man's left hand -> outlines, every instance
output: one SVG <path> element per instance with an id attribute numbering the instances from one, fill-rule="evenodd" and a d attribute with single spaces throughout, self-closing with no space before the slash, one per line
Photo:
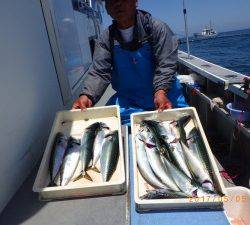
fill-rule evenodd
<path id="1" fill-rule="evenodd" d="M 172 109 L 172 104 L 168 98 L 167 99 L 166 92 L 164 90 L 160 90 L 156 92 L 154 96 L 154 101 L 156 108 L 160 112 L 161 112 L 167 109 Z"/>

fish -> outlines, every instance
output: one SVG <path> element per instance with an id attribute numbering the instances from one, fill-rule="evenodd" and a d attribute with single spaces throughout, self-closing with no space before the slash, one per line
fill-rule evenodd
<path id="1" fill-rule="evenodd" d="M 84 133 L 82 137 L 81 144 L 80 157 L 81 169 L 80 174 L 75 178 L 75 182 L 83 177 L 84 177 L 90 180 L 92 180 L 86 172 L 88 168 L 92 166 L 93 158 L 93 151 L 94 143 L 97 133 L 102 129 L 107 126 L 106 124 L 99 122 L 97 122 L 93 124 L 86 128 Z"/>
<path id="2" fill-rule="evenodd" d="M 116 130 L 106 135 L 105 139 L 101 153 L 100 159 L 101 169 L 101 173 L 103 182 L 108 182 L 111 178 L 117 166 L 119 158 L 119 140 L 118 131 Z"/>
<path id="3" fill-rule="evenodd" d="M 151 133 L 149 131 L 145 132 L 145 130 L 143 133 L 146 140 L 146 146 L 145 144 L 146 153 L 148 160 L 152 169 L 156 175 L 166 187 L 174 191 L 178 191 L 180 190 L 175 183 L 169 172 L 164 164 L 161 159 L 161 154 L 159 150 L 158 150 L 156 146 L 153 138 Z"/>
<path id="4" fill-rule="evenodd" d="M 182 117 L 178 120 L 177 121 L 173 121 L 171 124 L 171 128 L 174 135 L 176 139 L 176 140 L 180 140 L 184 142 L 186 144 L 187 142 L 185 129 L 184 128 L 186 124 L 188 124 L 191 119 L 192 119 L 190 115 L 188 115 L 183 117 Z"/>
<path id="5" fill-rule="evenodd" d="M 151 133 L 151 138 L 154 142 L 157 148 L 161 153 L 162 154 L 167 156 L 168 158 L 169 156 L 169 147 L 166 143 L 164 139 L 165 137 L 161 135 L 161 131 L 159 129 L 158 123 L 152 120 L 145 120 L 140 123 L 140 131 L 146 131 Z"/>
<path id="6" fill-rule="evenodd" d="M 166 138 L 166 141 L 169 146 L 168 148 L 169 150 L 169 158 L 175 165 L 178 168 L 190 178 L 192 178 L 192 176 L 189 170 L 187 165 L 185 156 L 182 150 L 182 147 L 179 142 L 175 137 L 171 130 L 170 123 L 168 122 L 162 122 L 163 126 L 166 131 L 165 132 L 166 135 L 168 135 L 168 138 Z"/>
<path id="7" fill-rule="evenodd" d="M 176 184 L 182 192 L 186 194 L 189 197 L 194 197 L 196 194 L 198 189 L 200 189 L 200 188 L 192 179 L 187 176 L 172 163 L 169 160 L 162 156 L 161 158 L 163 162 L 166 166 L 168 170 L 171 174 Z"/>
<path id="8" fill-rule="evenodd" d="M 193 194 L 193 197 L 199 197 L 197 198 L 206 197 L 211 197 L 215 199 L 215 198 L 219 196 L 219 194 L 215 191 L 211 191 L 205 188 L 201 187 L 200 188 L 196 190 Z M 220 195 L 223 196 L 222 192 Z"/>
<path id="9" fill-rule="evenodd" d="M 141 197 L 140 196 L 141 200 L 150 199 L 175 199 L 184 198 L 188 198 L 189 196 L 184 193 L 180 191 L 173 191 L 169 189 L 157 189 L 155 190 L 148 190 L 146 194 Z"/>
<path id="10" fill-rule="evenodd" d="M 176 167 L 167 159 L 163 157 L 162 158 L 162 159 L 164 163 L 172 175 L 173 178 L 177 185 L 183 193 L 184 193 L 189 197 L 212 197 L 217 196 L 217 193 L 213 190 L 208 190 L 202 186 L 201 186 L 195 181 L 186 176 L 183 172 Z"/>
<path id="11" fill-rule="evenodd" d="M 181 148 L 180 144 L 179 144 L 171 130 L 170 123 L 164 122 L 155 121 L 149 120 L 144 121 L 144 124 L 145 122 L 147 126 L 151 127 L 151 129 L 149 129 L 153 135 L 157 136 L 164 140 L 165 144 L 164 143 L 162 150 L 160 151 L 162 155 L 163 155 L 168 158 L 175 163 L 175 165 L 183 171 L 187 176 L 191 178 L 192 176 L 190 172 L 186 163 L 186 160 Z M 181 124 L 187 121 L 191 117 L 183 117 L 182 120 L 179 120 L 179 124 Z M 157 141 L 156 140 L 156 144 L 157 146 Z"/>
<path id="12" fill-rule="evenodd" d="M 166 137 L 164 138 L 167 143 L 172 143 L 176 141 L 176 138 L 171 128 L 171 121 L 162 121 L 161 124 L 161 128 L 162 126 L 161 131 L 162 135 Z"/>
<path id="13" fill-rule="evenodd" d="M 182 148 L 184 153 L 187 160 L 187 163 L 191 172 L 193 176 L 200 184 L 208 189 L 208 190 L 213 191 L 214 191 L 214 187 L 213 182 L 210 177 L 206 170 L 204 168 L 199 158 L 197 158 L 194 154 L 188 147 L 185 143 L 181 142 Z"/>
<path id="14" fill-rule="evenodd" d="M 171 143 L 170 146 L 170 156 L 172 160 L 172 161 L 175 165 L 177 167 L 187 176 L 190 178 L 192 178 L 192 175 L 189 170 L 186 160 L 186 158 L 182 150 L 182 146 L 181 146 L 180 142 L 175 142 L 177 143 Z"/>
<path id="15" fill-rule="evenodd" d="M 206 151 L 206 148 L 203 141 L 197 128 L 193 128 L 187 137 L 187 143 L 191 152 L 196 156 L 201 163 L 205 172 L 209 175 L 210 179 L 211 182 L 212 180 L 213 175 L 212 171 L 208 155 Z M 206 183 L 204 183 L 203 186 L 208 188 L 209 190 L 213 190 L 212 186 L 211 188 L 212 183 L 208 182 Z"/>
<path id="16" fill-rule="evenodd" d="M 138 134 L 135 139 L 137 152 L 137 162 L 138 168 L 143 178 L 152 186 L 156 188 L 166 188 L 164 184 L 157 178 L 152 169 L 149 163 L 145 149 L 145 144 L 142 137 Z"/>
<path id="17" fill-rule="evenodd" d="M 59 178 L 61 187 L 62 186 L 66 186 L 70 181 L 73 176 L 79 162 L 80 156 L 80 140 L 77 140 L 71 137 L 70 137 L 68 142 L 68 146 L 66 152 L 65 159 L 64 157 L 63 163 L 61 167 L 60 174 L 60 178 Z"/>
<path id="18" fill-rule="evenodd" d="M 104 143 L 104 139 L 106 135 L 106 134 L 109 129 L 108 127 L 104 127 L 103 125 L 103 129 L 101 129 L 98 131 L 96 136 L 95 139 L 93 147 L 93 153 L 94 151 L 93 159 L 93 163 L 92 168 L 96 168 L 95 167 L 97 163 L 100 158 L 101 153 L 103 144 Z"/>
<path id="19" fill-rule="evenodd" d="M 66 152 L 68 141 L 68 137 L 66 136 L 62 133 L 57 133 L 55 138 L 51 154 L 49 168 L 51 183 L 52 186 L 54 186 L 54 181 L 56 177 L 60 170 Z"/>

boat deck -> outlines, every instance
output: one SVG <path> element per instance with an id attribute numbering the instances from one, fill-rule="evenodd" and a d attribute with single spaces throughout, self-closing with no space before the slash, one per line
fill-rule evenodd
<path id="1" fill-rule="evenodd" d="M 0 224 L 9 225 L 15 225 L 19 224 L 26 225 L 42 225 L 46 224 L 55 225 L 83 225 L 87 224 L 96 225 L 142 225 L 140 224 L 149 225 L 218 225 L 229 225 L 223 210 L 204 210 L 200 209 L 192 210 L 179 210 L 164 212 L 142 213 L 138 213 L 134 202 L 133 189 L 133 169 L 131 156 L 129 159 L 129 169 L 130 173 L 129 186 L 130 186 L 129 190 L 125 195 L 104 197 L 100 197 L 81 199 L 77 199 L 47 202 L 39 201 L 37 193 L 32 193 L 32 188 L 38 168 L 35 169 L 16 194 L 0 216 Z M 130 138 L 125 138 L 127 157 L 129 150 L 131 155 Z M 232 183 L 224 179 L 223 179 L 225 186 L 232 186 Z M 123 127 L 123 133 L 126 137 L 126 129 Z M 219 163 L 218 164 L 219 169 L 223 169 Z M 128 170 L 128 163 L 127 165 L 127 172 Z"/>
<path id="2" fill-rule="evenodd" d="M 7 225 L 15 225 L 19 224 L 28 225 L 43 225 L 47 224 L 54 225 L 82 225 L 86 224 L 97 225 L 103 224 L 106 225 L 124 225 L 128 224 L 129 216 L 128 212 L 129 198 L 128 194 L 115 196 L 98 197 L 77 199 L 71 199 L 55 201 L 39 201 L 39 197 L 37 193 L 32 192 L 32 189 L 38 169 L 38 167 L 36 167 L 9 203 L 0 216 L 0 224 Z M 126 169 L 128 171 L 128 155 L 125 153 Z M 123 127 L 123 134 L 126 135 L 126 128 Z M 123 140 L 125 140 L 125 136 L 123 136 Z M 128 177 L 127 179 L 127 186 L 128 184 Z"/>
<path id="3" fill-rule="evenodd" d="M 38 200 L 38 195 L 32 192 L 32 187 L 38 167 L 33 172 L 11 200 L 0 216 L 0 224 L 9 225 L 21 224 L 26 225 L 42 225 L 46 224 L 55 225 L 82 225 L 86 224 L 97 225 L 128 225 L 126 224 L 137 225 L 141 224 L 148 225 L 181 225 L 230 225 L 227 220 L 223 211 L 207 210 L 180 211 L 145 213 L 141 214 L 136 211 L 135 205 L 133 199 L 133 172 L 132 163 L 130 162 L 129 169 L 127 163 L 127 171 L 130 171 L 129 191 L 125 195 L 82 199 L 76 199 L 60 201 L 42 202 Z M 226 75 L 226 68 L 206 67 L 203 72 L 201 66 L 205 61 L 197 58 L 191 62 L 186 57 L 186 53 L 181 53 L 179 61 L 190 68 L 191 66 L 198 74 L 203 73 L 203 76 L 208 77 L 216 82 L 224 82 L 224 78 L 213 76 L 213 73 L 219 74 L 219 71 L 224 70 L 222 76 Z M 244 93 L 239 88 L 239 84 L 233 84 L 228 81 L 228 89 L 236 94 L 245 98 Z M 107 91 L 97 105 L 104 105 L 114 92 L 110 86 Z M 222 177 L 226 187 L 234 186 L 233 182 Z M 218 167 L 220 171 L 224 170 L 223 165 L 220 158 L 217 158 Z M 213 151 L 217 152 L 224 149 L 216 149 L 217 147 L 210 142 L 211 147 Z M 128 145 L 126 148 L 127 160 L 129 150 Z M 124 143 L 131 143 L 128 140 Z M 123 133 L 127 134 L 123 128 Z M 241 75 L 239 75 L 241 80 Z"/>

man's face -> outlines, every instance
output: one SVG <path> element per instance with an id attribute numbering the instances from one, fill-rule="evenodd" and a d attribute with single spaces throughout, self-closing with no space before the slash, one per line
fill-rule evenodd
<path id="1" fill-rule="evenodd" d="M 106 0 L 106 8 L 108 13 L 111 17 L 119 22 L 132 18 L 135 15 L 136 7 L 137 0 Z"/>

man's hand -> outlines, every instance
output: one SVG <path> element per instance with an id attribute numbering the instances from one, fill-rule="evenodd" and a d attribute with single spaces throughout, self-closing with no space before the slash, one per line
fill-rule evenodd
<path id="1" fill-rule="evenodd" d="M 86 111 L 86 109 L 92 107 L 93 105 L 92 101 L 85 95 L 83 95 L 79 97 L 74 103 L 72 109 L 81 109 L 82 111 Z"/>
<path id="2" fill-rule="evenodd" d="M 160 90 L 156 92 L 154 96 L 154 101 L 156 108 L 160 112 L 161 112 L 166 109 L 172 109 L 172 104 L 169 100 L 166 95 L 166 92 L 164 90 Z"/>

